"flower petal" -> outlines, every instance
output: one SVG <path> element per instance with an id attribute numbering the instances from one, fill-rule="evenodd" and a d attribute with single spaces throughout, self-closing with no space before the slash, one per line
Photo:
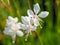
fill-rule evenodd
<path id="1" fill-rule="evenodd" d="M 17 30 L 18 29 L 22 28 L 20 27 L 20 23 L 17 23 L 16 26 Z"/>
<path id="2" fill-rule="evenodd" d="M 25 24 L 20 24 L 20 26 L 22 30 L 26 30 L 27 28 Z"/>
<path id="3" fill-rule="evenodd" d="M 23 32 L 18 30 L 17 32 L 16 32 L 18 36 L 23 36 L 24 35 Z"/>
<path id="4" fill-rule="evenodd" d="M 38 16 L 42 18 L 44 18 L 48 16 L 49 12 L 45 11 L 41 12 Z"/>
<path id="5" fill-rule="evenodd" d="M 7 18 L 6 22 L 6 26 L 9 26 L 10 24 L 9 20 Z"/>
<path id="6" fill-rule="evenodd" d="M 38 26 L 39 25 L 39 21 L 36 17 L 34 20 L 34 26 Z"/>
<path id="7" fill-rule="evenodd" d="M 21 16 L 22 21 L 25 25 L 26 24 L 26 20 L 24 16 Z"/>
<path id="8" fill-rule="evenodd" d="M 18 22 L 18 18 L 16 16 L 14 19 L 14 22 Z"/>
<path id="9" fill-rule="evenodd" d="M 40 7 L 38 3 L 37 2 L 34 6 L 34 10 L 35 14 L 39 14 L 38 13 L 40 9 Z"/>
<path id="10" fill-rule="evenodd" d="M 7 18 L 10 20 L 14 19 L 10 16 Z"/>
<path id="11" fill-rule="evenodd" d="M 22 16 L 21 18 L 23 23 L 25 24 L 29 24 L 29 20 L 31 20 L 26 16 L 27 17 Z"/>
<path id="12" fill-rule="evenodd" d="M 6 27 L 5 30 L 2 32 L 7 35 L 8 35 L 8 29 Z"/>
<path id="13" fill-rule="evenodd" d="M 10 22 L 14 22 L 14 23 L 18 22 L 18 18 L 16 17 L 14 18 L 10 16 L 8 18 L 9 23 Z"/>
<path id="14" fill-rule="evenodd" d="M 3 32 L 4 34 L 9 35 L 10 35 L 10 36 L 14 34 L 12 30 L 9 28 L 5 28 L 5 30 Z"/>
<path id="15" fill-rule="evenodd" d="M 33 11 L 29 9 L 28 8 L 27 13 L 30 17 L 35 14 L 33 12 Z"/>
<path id="16" fill-rule="evenodd" d="M 36 26 L 33 26 L 32 31 L 36 31 Z"/>

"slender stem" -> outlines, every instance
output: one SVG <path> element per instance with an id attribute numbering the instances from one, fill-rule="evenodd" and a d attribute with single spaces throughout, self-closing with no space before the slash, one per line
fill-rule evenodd
<path id="1" fill-rule="evenodd" d="M 10 5 L 10 0 L 6 0 L 8 1 L 8 5 Z"/>
<path id="2" fill-rule="evenodd" d="M 1 0 L 1 1 L 6 8 L 7 8 L 7 6 L 3 0 Z"/>
<path id="3" fill-rule="evenodd" d="M 1 1 L 5 7 L 9 10 L 13 9 L 12 8 L 10 5 L 10 0 L 6 0 L 8 1 L 8 4 L 5 3 L 4 0 L 1 0 Z"/>
<path id="4" fill-rule="evenodd" d="M 41 37 L 39 37 L 39 35 L 37 31 L 35 31 L 35 34 L 38 38 L 41 43 L 41 45 L 43 45 L 43 43 L 41 39 Z"/>
<path id="5" fill-rule="evenodd" d="M 30 0 L 28 0 L 28 7 L 30 10 Z"/>

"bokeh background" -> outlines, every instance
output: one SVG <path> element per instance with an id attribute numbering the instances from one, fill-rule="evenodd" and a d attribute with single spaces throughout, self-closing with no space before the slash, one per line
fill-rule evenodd
<path id="1" fill-rule="evenodd" d="M 23 40 L 26 38 L 22 37 L 18 37 L 17 35 L 16 39 L 16 43 L 14 45 L 56 45 L 60 45 L 60 0 L 2 0 L 4 1 L 0 0 L 0 45 L 13 45 L 12 43 L 12 41 L 11 37 L 3 34 L 3 30 L 4 30 L 6 23 L 6 19 L 9 17 L 7 16 L 18 17 L 19 21 L 21 21 L 21 16 L 27 16 L 27 11 L 29 8 L 33 9 L 33 5 L 36 3 L 39 3 L 41 10 L 39 11 L 48 11 L 49 13 L 48 17 L 47 17 L 41 20 L 45 21 L 44 22 L 42 26 L 44 28 L 40 29 L 40 27 L 37 27 L 37 31 L 38 35 L 36 35 L 33 31 L 32 33 L 34 34 L 28 37 L 28 41 Z"/>

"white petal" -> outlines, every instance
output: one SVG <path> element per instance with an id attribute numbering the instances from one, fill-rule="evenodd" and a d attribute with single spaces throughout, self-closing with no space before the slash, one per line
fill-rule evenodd
<path id="1" fill-rule="evenodd" d="M 36 17 L 36 19 L 34 19 L 34 26 L 38 26 L 39 25 L 39 21 Z"/>
<path id="2" fill-rule="evenodd" d="M 10 16 L 8 18 L 9 23 L 10 22 L 14 22 L 14 23 L 18 22 L 18 18 L 16 17 L 14 18 Z"/>
<path id="3" fill-rule="evenodd" d="M 11 28 L 6 28 L 8 29 L 6 33 L 8 33 L 8 35 L 13 36 L 11 35 L 15 34 Z"/>
<path id="4" fill-rule="evenodd" d="M 13 31 L 9 28 L 5 28 L 5 30 L 3 32 L 4 34 L 12 36 L 10 35 L 13 35 Z"/>
<path id="5" fill-rule="evenodd" d="M 8 19 L 12 19 L 11 15 L 10 17 L 9 15 Z"/>
<path id="6" fill-rule="evenodd" d="M 17 32 L 16 32 L 18 36 L 23 36 L 24 35 L 23 32 L 18 30 Z"/>
<path id="7" fill-rule="evenodd" d="M 32 17 L 26 17 L 27 21 L 26 19 L 28 25 L 29 23 L 30 25 L 30 18 Z"/>
<path id="8" fill-rule="evenodd" d="M 27 23 L 26 20 L 27 20 L 26 17 L 22 16 L 21 17 L 22 21 L 25 25 Z"/>
<path id="9" fill-rule="evenodd" d="M 16 24 L 12 24 L 10 28 L 13 30 L 17 29 L 16 28 Z"/>
<path id="10" fill-rule="evenodd" d="M 8 35 L 8 29 L 6 27 L 5 30 L 2 32 L 7 35 Z"/>
<path id="11" fill-rule="evenodd" d="M 25 24 L 29 24 L 29 18 L 22 16 L 21 18 L 23 23 Z"/>
<path id="12" fill-rule="evenodd" d="M 9 26 L 10 24 L 9 20 L 6 20 L 6 26 Z"/>
<path id="13" fill-rule="evenodd" d="M 33 26 L 32 31 L 36 31 L 36 26 Z"/>
<path id="14" fill-rule="evenodd" d="M 16 16 L 14 19 L 15 22 L 18 22 L 18 18 Z"/>
<path id="15" fill-rule="evenodd" d="M 21 28 L 19 24 L 18 23 L 16 24 L 12 24 L 10 28 L 13 30 L 19 30 Z"/>
<path id="16" fill-rule="evenodd" d="M 27 28 L 25 24 L 20 24 L 20 26 L 22 30 L 26 30 Z"/>
<path id="17" fill-rule="evenodd" d="M 38 16 L 42 18 L 44 18 L 48 16 L 49 12 L 45 11 L 41 12 Z"/>
<path id="18" fill-rule="evenodd" d="M 17 30 L 18 29 L 22 28 L 20 27 L 20 23 L 17 23 L 16 26 Z"/>
<path id="19" fill-rule="evenodd" d="M 9 26 L 14 23 L 13 19 L 7 19 L 6 22 L 6 26 Z"/>
<path id="20" fill-rule="evenodd" d="M 33 26 L 34 22 L 34 18 L 31 18 L 30 20 L 30 24 L 32 24 Z"/>
<path id="21" fill-rule="evenodd" d="M 9 21 L 13 20 L 13 19 L 10 15 L 8 18 Z"/>
<path id="22" fill-rule="evenodd" d="M 33 12 L 33 11 L 29 9 L 28 11 L 27 9 L 27 13 L 30 17 L 35 14 Z"/>
<path id="23" fill-rule="evenodd" d="M 37 2 L 34 6 L 34 10 L 35 14 L 39 14 L 38 13 L 40 9 L 40 7 L 38 3 Z"/>

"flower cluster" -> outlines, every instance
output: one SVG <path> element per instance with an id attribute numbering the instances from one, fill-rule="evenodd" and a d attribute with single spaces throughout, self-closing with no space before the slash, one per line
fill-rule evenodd
<path id="1" fill-rule="evenodd" d="M 32 31 L 36 31 L 37 26 L 41 25 L 40 26 L 42 29 L 41 23 L 40 25 L 41 19 L 39 18 L 44 18 L 48 16 L 49 12 L 45 11 L 39 13 L 40 9 L 40 7 L 38 3 L 37 2 L 34 6 L 33 11 L 30 9 L 27 10 L 27 12 L 28 16 L 21 16 L 22 23 L 18 22 L 18 18 L 17 17 L 13 18 L 14 17 L 9 16 L 6 22 L 6 26 L 4 32 L 4 34 L 9 35 L 12 37 L 13 43 L 15 42 L 16 35 L 19 36 L 23 36 L 24 35 L 22 31 L 21 30 L 21 29 L 25 31 L 26 35 L 26 39 L 25 39 L 27 42 L 27 39 L 30 33 L 30 35 L 32 35 Z"/>
<path id="2" fill-rule="evenodd" d="M 20 23 L 18 23 L 18 18 L 17 17 L 13 18 L 12 18 L 10 15 L 6 21 L 6 26 L 4 32 L 3 30 L 4 34 L 9 35 L 12 37 L 13 43 L 15 43 L 15 41 L 16 35 L 21 36 L 23 36 L 23 32 L 21 31 L 20 30 Z"/>

